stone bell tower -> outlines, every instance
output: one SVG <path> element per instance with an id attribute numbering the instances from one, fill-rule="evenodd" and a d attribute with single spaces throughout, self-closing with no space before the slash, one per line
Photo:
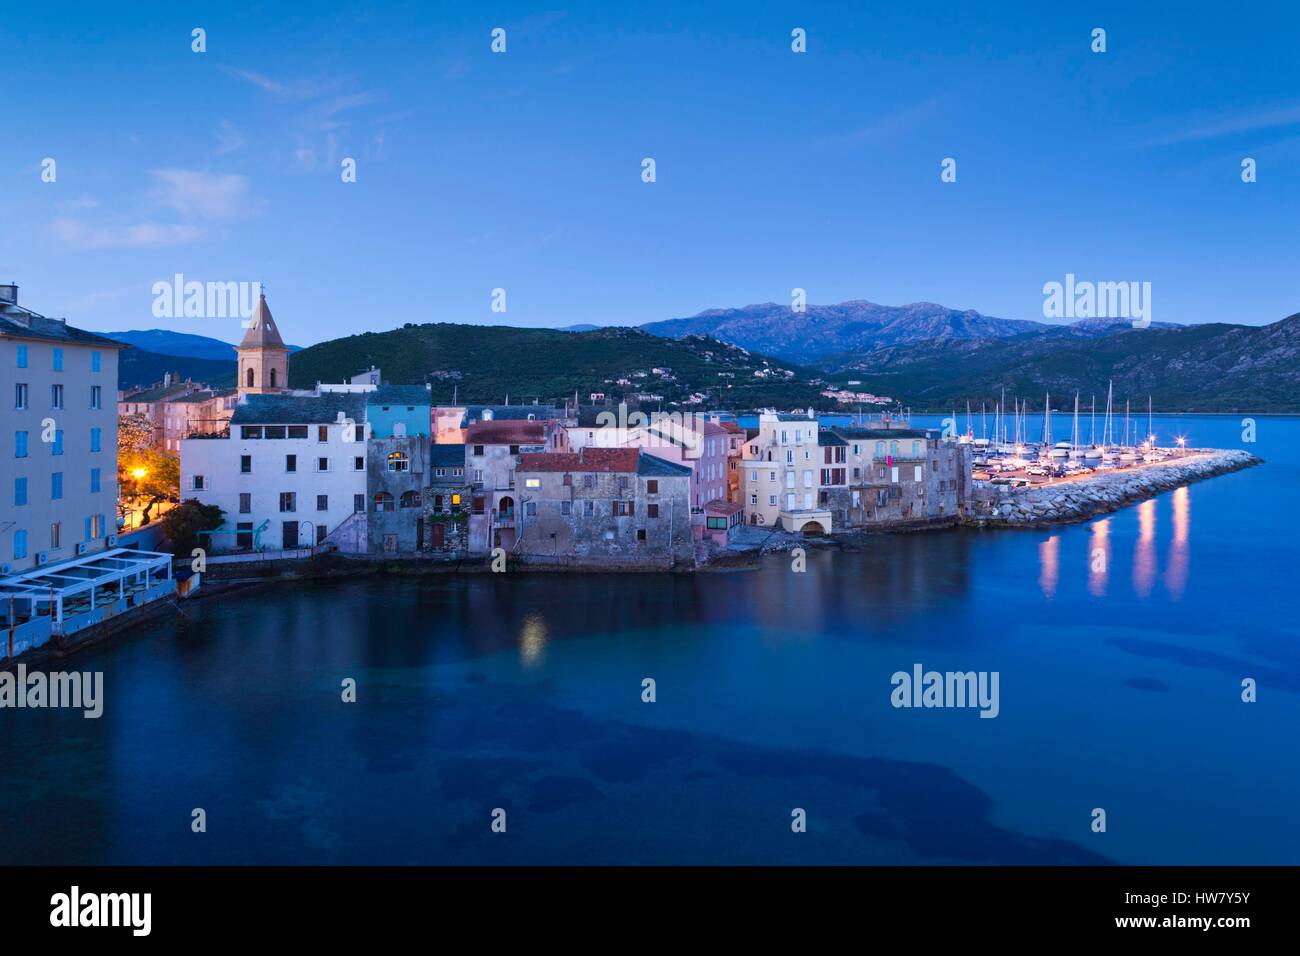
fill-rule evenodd
<path id="1" fill-rule="evenodd" d="M 288 386 L 287 368 L 289 351 L 277 329 L 263 293 L 259 298 L 242 341 L 236 349 L 238 358 L 238 391 L 240 395 L 284 392 Z"/>

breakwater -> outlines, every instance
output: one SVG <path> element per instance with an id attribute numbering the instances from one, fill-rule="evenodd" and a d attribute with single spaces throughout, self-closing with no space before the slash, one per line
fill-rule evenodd
<path id="1" fill-rule="evenodd" d="M 1126 469 L 1097 473 L 1091 476 L 1024 488 L 986 485 L 976 488 L 970 510 L 962 518 L 962 524 L 980 527 L 1037 527 L 1085 520 L 1096 515 L 1107 513 L 1183 485 L 1262 464 L 1264 459 L 1243 450 L 1197 449 L 1163 463 L 1141 465 Z"/>

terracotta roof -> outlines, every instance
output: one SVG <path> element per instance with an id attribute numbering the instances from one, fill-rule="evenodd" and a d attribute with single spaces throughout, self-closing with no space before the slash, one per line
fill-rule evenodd
<path id="1" fill-rule="evenodd" d="M 466 444 L 500 444 L 513 445 L 542 444 L 546 441 L 545 425 L 539 421 L 518 420 L 475 422 L 468 426 Z"/>
<path id="2" fill-rule="evenodd" d="M 720 514 L 729 515 L 738 513 L 744 510 L 742 504 L 730 502 L 722 499 L 713 499 L 705 504 L 705 508 L 706 512 L 714 512 Z"/>
<path id="3" fill-rule="evenodd" d="M 287 351 L 287 347 L 279 334 L 263 293 L 255 307 L 244 336 L 238 348 L 279 348 Z"/>
<path id="4" fill-rule="evenodd" d="M 738 423 L 732 420 L 724 420 L 719 423 L 722 429 L 730 433 L 741 434 L 741 435 L 745 434 L 745 429 L 741 428 Z"/>
<path id="5" fill-rule="evenodd" d="M 521 455 L 517 472 L 610 472 L 631 473 L 637 471 L 640 452 L 637 448 L 624 448 L 612 449 L 584 447 L 577 453 L 537 453 Z"/>

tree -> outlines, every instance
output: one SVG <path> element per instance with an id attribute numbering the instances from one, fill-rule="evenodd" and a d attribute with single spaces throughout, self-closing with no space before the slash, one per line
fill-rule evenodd
<path id="1" fill-rule="evenodd" d="M 151 447 L 120 450 L 118 462 L 119 484 L 124 497 L 128 490 L 136 497 L 145 497 L 149 499 L 144 509 L 141 525 L 151 522 L 151 511 L 159 503 L 179 496 L 180 473 L 178 457 Z"/>
<path id="2" fill-rule="evenodd" d="M 199 537 L 199 532 L 214 530 L 222 525 L 225 513 L 219 506 L 205 504 L 196 499 L 187 499 L 166 513 L 162 519 L 163 535 L 173 554 L 179 558 L 189 558 L 194 548 L 205 546 Z"/>
<path id="3" fill-rule="evenodd" d="M 154 440 L 155 431 L 153 422 L 146 415 L 144 414 L 118 415 L 118 445 L 119 455 L 152 447 Z"/>

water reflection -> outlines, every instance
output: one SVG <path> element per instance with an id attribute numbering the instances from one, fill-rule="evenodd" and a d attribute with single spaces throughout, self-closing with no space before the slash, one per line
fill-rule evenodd
<path id="1" fill-rule="evenodd" d="M 1091 534 L 1089 542 L 1089 568 L 1088 591 L 1095 596 L 1103 596 L 1106 590 L 1110 557 L 1110 529 L 1111 519 L 1107 518 L 1094 522 L 1090 528 Z"/>
<path id="2" fill-rule="evenodd" d="M 548 634 L 546 622 L 540 614 L 533 613 L 526 617 L 519 641 L 521 658 L 524 665 L 529 667 L 534 666 L 539 662 L 546 643 Z"/>
<path id="3" fill-rule="evenodd" d="M 1049 599 L 1053 597 L 1056 591 L 1059 575 L 1059 553 L 1060 539 L 1058 535 L 1054 535 L 1039 544 L 1040 573 L 1039 582 L 1043 595 Z"/>
<path id="4" fill-rule="evenodd" d="M 1133 588 L 1140 597 L 1147 597 L 1151 592 L 1157 570 L 1156 549 L 1155 543 L 1157 516 L 1157 503 L 1155 499 L 1148 499 L 1138 506 L 1139 535 L 1135 544 L 1133 574 Z"/>
<path id="5" fill-rule="evenodd" d="M 1173 521 L 1173 537 L 1169 549 L 1165 584 L 1173 599 L 1182 597 L 1187 581 L 1190 546 L 1190 490 L 1186 485 L 1177 489 L 1172 495 Z"/>

